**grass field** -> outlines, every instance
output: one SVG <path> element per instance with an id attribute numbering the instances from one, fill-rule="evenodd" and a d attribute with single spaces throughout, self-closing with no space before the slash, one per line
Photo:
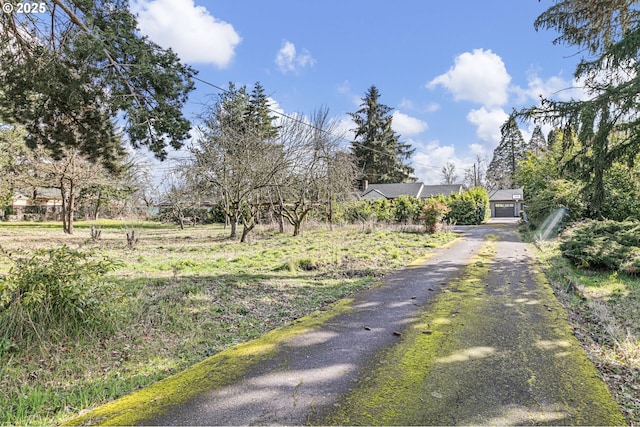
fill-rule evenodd
<path id="1" fill-rule="evenodd" d="M 74 236 L 62 234 L 60 223 L 0 223 L 0 248 L 12 258 L 27 257 L 35 250 L 66 246 L 83 251 L 95 251 L 119 262 L 120 267 L 106 277 L 113 290 L 109 303 L 113 311 L 113 327 L 80 327 L 70 332 L 39 324 L 36 338 L 16 342 L 0 335 L 0 424 L 55 424 L 85 409 L 108 401 L 174 373 L 230 346 L 259 336 L 372 284 L 376 278 L 406 264 L 454 238 L 449 232 L 430 236 L 421 233 L 357 227 L 343 227 L 330 231 L 320 225 L 295 238 L 267 229 L 256 230 L 247 245 L 226 239 L 228 231 L 219 226 L 197 226 L 180 230 L 176 227 L 157 223 L 100 221 L 88 223 L 76 222 Z M 8 274 L 13 262 L 4 255 L 0 260 L 0 274 Z M 127 244 L 126 234 L 135 231 L 137 243 Z M 100 230 L 100 239 L 92 239 L 92 227 Z"/>

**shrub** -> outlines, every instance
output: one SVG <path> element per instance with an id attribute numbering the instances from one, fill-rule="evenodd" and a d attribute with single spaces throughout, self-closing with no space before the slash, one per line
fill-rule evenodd
<path id="1" fill-rule="evenodd" d="M 90 253 L 82 252 L 64 246 L 56 249 L 34 251 L 30 257 L 12 259 L 13 265 L 7 276 L 0 278 L 0 329 L 5 331 L 5 337 L 14 340 L 41 338 L 41 333 L 58 327 L 68 333 L 86 326 L 93 327 L 107 326 L 112 315 L 110 302 L 115 300 L 114 289 L 104 281 L 105 273 L 116 269 L 118 264 L 104 257 L 97 257 Z"/>
<path id="2" fill-rule="evenodd" d="M 490 215 L 489 198 L 485 189 L 481 188 L 473 188 L 461 194 L 454 194 L 442 200 L 450 207 L 450 211 L 445 218 L 449 222 L 461 225 L 478 225 L 486 222 Z"/>
<path id="3" fill-rule="evenodd" d="M 393 217 L 395 221 L 399 223 L 406 224 L 409 220 L 414 218 L 419 212 L 419 206 L 420 202 L 419 199 L 410 197 L 405 195 L 402 195 L 393 200 Z"/>
<path id="4" fill-rule="evenodd" d="M 377 221 L 382 223 L 385 222 L 389 222 L 393 220 L 393 207 L 392 202 L 386 199 L 381 199 L 373 202 L 374 215 L 375 215 Z"/>
<path id="5" fill-rule="evenodd" d="M 441 222 L 444 217 L 450 210 L 448 206 L 438 199 L 432 198 L 425 200 L 422 208 L 420 218 L 425 225 L 427 233 L 433 233 L 437 230 L 437 225 Z"/>
<path id="6" fill-rule="evenodd" d="M 619 222 L 610 220 L 602 221 L 591 221 L 582 223 L 571 228 L 564 234 L 560 248 L 564 256 L 568 258 L 577 266 L 586 268 L 603 269 L 624 272 L 630 274 L 640 274 L 640 221 L 629 221 Z"/>
<path id="7" fill-rule="evenodd" d="M 344 203 L 342 207 L 344 218 L 350 223 L 355 223 L 360 222 L 364 223 L 370 221 L 374 218 L 374 211 L 372 206 L 369 201 L 357 201 L 355 202 Z"/>
<path id="8" fill-rule="evenodd" d="M 584 200 L 581 196 L 582 192 L 582 185 L 578 183 L 566 180 L 552 180 L 547 183 L 546 187 L 529 197 L 526 211 L 530 221 L 536 226 L 540 225 L 559 208 L 565 208 L 568 212 L 568 218 L 569 222 L 576 221 L 584 218 L 586 211 L 586 204 Z"/>

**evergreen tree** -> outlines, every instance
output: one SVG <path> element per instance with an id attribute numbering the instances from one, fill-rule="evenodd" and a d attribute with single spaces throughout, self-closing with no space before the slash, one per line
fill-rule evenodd
<path id="1" fill-rule="evenodd" d="M 263 139 L 270 140 L 277 138 L 279 127 L 273 124 L 277 117 L 272 114 L 269 105 L 269 101 L 260 82 L 256 82 L 252 91 L 249 97 L 246 113 L 246 120 L 252 123 L 252 127 L 260 134 Z"/>
<path id="2" fill-rule="evenodd" d="M 607 171 L 618 162 L 633 164 L 640 152 L 640 107 L 637 96 L 640 86 L 640 62 L 636 59 L 640 48 L 640 9 L 637 1 L 627 0 L 563 0 L 557 2 L 536 19 L 535 28 L 551 28 L 560 35 L 554 42 L 577 46 L 580 51 L 591 56 L 582 58 L 575 71 L 574 78 L 584 83 L 584 90 L 591 98 L 584 100 L 558 101 L 543 98 L 541 105 L 522 111 L 525 116 L 551 123 L 555 127 L 573 130 L 578 138 L 563 138 L 563 145 L 566 150 L 579 143 L 580 149 L 575 156 L 567 161 L 566 167 L 579 172 L 583 190 L 581 195 L 587 199 L 590 217 L 599 218 L 603 216 L 607 194 L 606 183 Z"/>
<path id="3" fill-rule="evenodd" d="M 518 167 L 518 161 L 522 160 L 525 156 L 526 149 L 525 142 L 514 116 L 512 114 L 501 128 L 501 141 L 494 151 L 493 156 L 486 173 L 489 189 L 504 189 L 516 187 L 514 176 Z"/>
<path id="4" fill-rule="evenodd" d="M 379 102 L 380 93 L 375 86 L 371 86 L 366 93 L 360 108 L 356 113 L 348 113 L 356 125 L 355 138 L 351 145 L 357 166 L 362 173 L 362 177 L 372 183 L 396 183 L 414 180 L 412 176 L 414 169 L 406 163 L 415 150 L 411 148 L 410 144 L 399 142 L 399 136 L 392 128 L 392 121 L 391 108 Z"/>
<path id="5" fill-rule="evenodd" d="M 548 146 L 540 125 L 536 125 L 533 132 L 530 140 L 527 149 L 537 155 L 541 154 L 547 150 Z"/>

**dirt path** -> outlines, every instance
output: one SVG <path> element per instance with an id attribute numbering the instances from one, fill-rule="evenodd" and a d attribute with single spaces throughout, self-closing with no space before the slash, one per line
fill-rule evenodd
<path id="1" fill-rule="evenodd" d="M 436 250 L 432 257 L 385 278 L 381 285 L 359 294 L 336 310 L 306 319 L 288 333 L 258 340 L 234 351 L 221 353 L 197 368 L 171 378 L 72 421 L 84 424 L 90 420 L 119 424 L 186 425 L 324 424 L 353 425 L 487 425 L 553 424 L 558 425 L 621 425 L 625 421 L 592 364 L 587 360 L 567 324 L 561 307 L 533 264 L 528 246 L 519 240 L 513 224 L 493 224 L 488 226 L 459 228 L 462 238 L 447 247 Z"/>

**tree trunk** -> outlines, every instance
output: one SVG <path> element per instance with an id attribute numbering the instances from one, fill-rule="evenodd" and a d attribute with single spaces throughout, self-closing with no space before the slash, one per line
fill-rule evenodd
<path id="1" fill-rule="evenodd" d="M 333 198 L 331 194 L 329 194 L 328 207 L 328 219 L 330 231 L 333 231 Z"/>
<path id="2" fill-rule="evenodd" d="M 71 235 L 73 234 L 73 221 L 74 213 L 73 215 L 75 204 L 75 198 L 73 192 L 73 187 L 71 184 L 71 188 L 69 194 L 68 210 L 67 215 L 68 216 L 67 221 L 67 233 Z"/>
<path id="3" fill-rule="evenodd" d="M 62 180 L 60 182 L 61 202 L 61 206 L 62 210 L 61 214 L 63 223 L 63 232 L 68 234 L 67 216 L 66 213 L 68 209 L 67 203 L 68 203 L 66 191 L 66 189 Z"/>
<path id="4" fill-rule="evenodd" d="M 283 215 L 284 209 L 284 204 L 281 193 L 279 188 L 276 188 L 276 192 L 278 197 L 278 208 L 276 209 L 272 201 L 272 208 L 277 218 L 278 223 L 279 233 L 283 234 L 285 226 L 285 219 Z"/>
<path id="5" fill-rule="evenodd" d="M 249 232 L 253 230 L 256 225 L 256 219 L 259 209 L 256 204 L 255 207 L 249 205 L 243 213 L 241 217 L 243 226 L 243 230 L 242 235 L 240 241 L 241 243 L 245 243 Z"/>
<path id="6" fill-rule="evenodd" d="M 230 239 L 234 239 L 237 238 L 237 233 L 238 219 L 236 218 L 229 218 L 230 220 L 230 228 L 231 230 L 230 235 Z"/>
<path id="7" fill-rule="evenodd" d="M 294 224 L 294 231 L 293 236 L 297 236 L 300 234 L 301 226 L 306 216 L 311 209 L 311 207 L 307 207 L 309 208 L 303 208 L 303 211 L 298 215 L 296 212 L 296 216 L 293 226 Z"/>
<path id="8" fill-rule="evenodd" d="M 100 209 L 102 199 L 101 198 L 101 192 L 98 192 L 97 198 L 93 214 L 93 219 L 94 221 L 98 219 L 99 211 L 99 207 Z"/>
<path id="9" fill-rule="evenodd" d="M 245 243 L 246 241 L 246 239 L 249 233 L 255 226 L 255 222 L 253 222 L 249 225 L 244 225 L 243 230 L 240 241 L 241 243 Z"/>
<path id="10" fill-rule="evenodd" d="M 67 234 L 73 234 L 73 212 L 75 204 L 75 201 L 73 181 L 69 181 L 69 188 L 67 189 L 64 183 L 64 179 L 60 179 L 60 188 L 62 199 L 62 212 L 63 228 L 63 232 Z"/>

